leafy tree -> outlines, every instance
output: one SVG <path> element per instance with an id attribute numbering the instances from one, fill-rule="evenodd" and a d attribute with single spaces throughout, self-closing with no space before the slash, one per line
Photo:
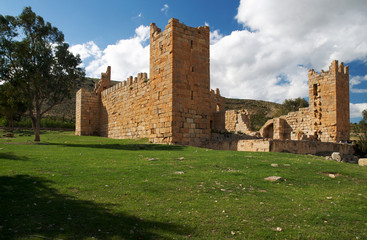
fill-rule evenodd
<path id="1" fill-rule="evenodd" d="M 358 135 L 358 139 L 356 142 L 356 153 L 362 156 L 365 156 L 367 153 L 367 109 L 366 109 L 362 111 L 362 119 L 359 123 L 356 129 L 357 135 Z"/>
<path id="2" fill-rule="evenodd" d="M 27 110 L 27 114 L 31 119 L 36 141 L 40 141 L 40 121 L 43 115 L 66 98 L 70 98 L 76 79 L 83 79 L 85 74 L 83 69 L 79 67 L 81 61 L 79 55 L 75 56 L 68 51 L 69 45 L 64 42 L 64 37 L 63 33 L 49 23 L 44 21 L 42 17 L 35 14 L 30 7 L 26 7 L 18 17 L 0 15 L 0 79 L 15 86 L 20 93 L 19 97 L 25 102 Z"/>
<path id="3" fill-rule="evenodd" d="M 9 124 L 9 126 L 13 131 L 14 125 L 14 120 L 18 119 L 25 113 L 26 109 L 26 105 L 25 103 L 19 95 L 20 94 L 17 88 L 10 83 L 8 82 L 0 86 L 0 114 L 5 117 Z"/>
<path id="4" fill-rule="evenodd" d="M 301 108 L 308 107 L 309 105 L 309 103 L 303 98 L 297 97 L 299 98 L 291 99 L 285 99 L 280 108 L 275 114 L 275 116 L 280 116 L 288 114 L 290 112 L 298 111 Z"/>

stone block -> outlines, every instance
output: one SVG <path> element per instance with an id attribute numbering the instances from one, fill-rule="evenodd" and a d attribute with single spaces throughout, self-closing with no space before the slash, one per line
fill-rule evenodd
<path id="1" fill-rule="evenodd" d="M 358 164 L 361 166 L 367 166 L 367 158 L 361 158 L 358 160 Z"/>

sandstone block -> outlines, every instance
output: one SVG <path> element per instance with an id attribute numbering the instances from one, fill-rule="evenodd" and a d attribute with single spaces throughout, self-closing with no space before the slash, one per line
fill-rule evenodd
<path id="1" fill-rule="evenodd" d="M 358 164 L 361 166 L 367 166 L 367 158 L 361 158 L 358 160 Z"/>

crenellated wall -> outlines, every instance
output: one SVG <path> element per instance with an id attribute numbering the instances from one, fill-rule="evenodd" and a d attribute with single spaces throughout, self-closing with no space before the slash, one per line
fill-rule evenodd
<path id="1" fill-rule="evenodd" d="M 111 67 L 108 67 L 106 73 L 101 73 L 101 80 L 97 83 L 93 94 L 80 89 L 77 107 L 80 116 L 76 120 L 76 135 L 94 134 L 114 138 L 147 138 L 156 143 L 171 143 L 198 146 L 206 144 L 210 139 L 212 129 L 224 129 L 224 114 L 225 102 L 218 89 L 214 92 L 210 90 L 209 57 L 209 27 L 192 28 L 181 23 L 176 19 L 171 19 L 163 32 L 153 22 L 150 27 L 150 80 L 146 73 L 140 73 L 136 78 L 130 77 L 125 81 L 110 88 Z M 94 111 L 85 112 L 86 105 Z M 94 100 L 88 101 L 82 101 L 89 98 Z M 92 126 L 85 126 L 91 121 Z"/>

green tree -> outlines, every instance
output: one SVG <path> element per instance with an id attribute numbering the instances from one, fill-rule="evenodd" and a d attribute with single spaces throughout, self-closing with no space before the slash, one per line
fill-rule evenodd
<path id="1" fill-rule="evenodd" d="M 11 84 L 11 83 L 8 82 L 3 84 L 0 87 L 0 114 L 5 117 L 8 122 L 10 128 L 11 128 L 12 131 L 14 127 L 14 120 L 18 119 L 24 114 L 27 109 L 26 110 L 26 105 L 25 103 L 20 96 L 20 94 L 16 87 Z"/>
<path id="2" fill-rule="evenodd" d="M 20 93 L 20 96 L 25 103 L 27 108 L 27 114 L 31 119 L 36 141 L 40 141 L 40 122 L 43 115 L 66 98 L 70 97 L 76 81 L 76 79 L 83 79 L 85 74 L 83 69 L 78 67 L 81 63 L 80 56 L 75 56 L 68 51 L 69 45 L 64 42 L 64 37 L 63 33 L 49 23 L 44 21 L 42 17 L 35 14 L 30 7 L 26 7 L 18 17 L 0 15 L 0 79 L 15 86 Z"/>
<path id="3" fill-rule="evenodd" d="M 358 155 L 365 156 L 367 153 L 367 109 L 366 109 L 362 111 L 362 119 L 359 123 L 356 129 L 357 134 L 358 136 L 358 140 L 356 140 L 356 151 Z"/>
<path id="4" fill-rule="evenodd" d="M 292 99 L 288 99 L 284 100 L 284 101 L 279 109 L 275 114 L 276 117 L 288 114 L 290 112 L 298 111 L 301 108 L 308 107 L 309 105 L 309 103 L 303 98 L 297 97 L 299 98 Z"/>

